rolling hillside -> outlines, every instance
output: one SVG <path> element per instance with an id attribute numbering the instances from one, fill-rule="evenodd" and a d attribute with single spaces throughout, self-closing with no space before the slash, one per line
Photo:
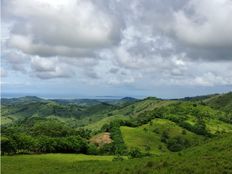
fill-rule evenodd
<path id="1" fill-rule="evenodd" d="M 165 119 L 153 119 L 147 124 L 134 128 L 123 126 L 120 128 L 122 133 L 123 138 L 128 148 L 138 147 L 140 150 L 146 153 L 146 148 L 150 148 L 147 151 L 151 152 L 151 153 L 160 155 L 161 154 L 168 151 L 165 142 L 162 142 L 162 136 L 164 136 L 164 132 L 171 140 L 171 138 L 180 137 L 189 142 L 189 145 L 199 144 L 203 140 L 203 136 L 200 136 L 193 133 L 187 130 L 182 128 L 175 123 Z"/>
<path id="2" fill-rule="evenodd" d="M 1 141 L 2 151 L 2 166 L 3 172 L 13 174 L 17 169 L 17 173 L 33 173 L 37 174 L 46 172 L 51 173 L 110 173 L 168 173 L 191 173 L 232 173 L 231 153 L 232 135 L 232 114 L 231 102 L 232 98 L 231 93 L 214 95 L 193 97 L 184 99 L 164 100 L 153 97 L 149 97 L 142 100 L 138 100 L 127 98 L 116 101 L 115 100 L 99 101 L 84 100 L 77 104 L 77 101 L 46 100 L 35 97 L 27 97 L 18 99 L 4 100 L 1 105 L 2 109 Z M 30 155 L 19 155 L 23 153 L 32 154 Z M 50 154 L 52 153 L 63 153 L 61 154 Z M 40 152 L 42 155 L 35 155 Z M 51 153 L 46 155 L 42 153 Z M 77 155 L 81 153 L 86 155 Z"/>
<path id="3" fill-rule="evenodd" d="M 216 109 L 218 109 L 228 112 L 232 112 L 232 92 L 229 92 L 229 93 L 217 95 L 212 97 L 205 100 L 204 101 L 206 104 Z"/>

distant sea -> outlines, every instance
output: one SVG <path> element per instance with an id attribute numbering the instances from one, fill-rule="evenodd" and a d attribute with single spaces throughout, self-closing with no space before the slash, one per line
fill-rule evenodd
<path id="1" fill-rule="evenodd" d="M 147 96 L 114 96 L 108 95 L 100 96 L 102 95 L 96 96 L 91 96 L 83 95 L 81 96 L 69 94 L 43 94 L 25 93 L 1 93 L 1 98 L 15 98 L 29 96 L 35 96 L 46 99 L 120 99 L 126 97 L 131 97 L 139 99 L 145 98 Z"/>

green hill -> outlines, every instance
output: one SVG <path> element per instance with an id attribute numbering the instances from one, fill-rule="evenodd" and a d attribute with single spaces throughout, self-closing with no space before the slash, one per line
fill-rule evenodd
<path id="1" fill-rule="evenodd" d="M 228 112 L 232 112 L 232 92 L 229 92 L 229 93 L 217 95 L 203 101 L 206 103 L 206 104 L 216 109 L 218 109 Z"/>
<path id="2" fill-rule="evenodd" d="M 92 117 L 92 121 L 93 120 L 97 117 L 99 117 L 117 108 L 117 106 L 111 105 L 106 103 L 98 102 L 100 103 L 94 105 L 90 104 L 89 106 L 84 106 L 70 103 L 70 104 L 65 103 L 65 104 L 58 103 L 54 101 L 46 100 L 33 100 L 25 100 L 21 98 L 17 100 L 14 99 L 5 101 L 1 104 L 1 108 L 2 124 L 11 123 L 18 120 L 23 119 L 27 117 L 48 117 L 67 118 L 71 118 L 69 119 L 74 118 L 79 120 L 85 118 L 85 119 L 88 117 Z M 85 120 L 85 121 L 81 122 L 82 124 L 85 122 L 89 123 Z"/>
<path id="3" fill-rule="evenodd" d="M 116 173 L 142 173 L 146 174 L 155 173 L 200 173 L 232 173 L 232 164 L 231 160 L 232 154 L 232 114 L 231 110 L 232 92 L 225 94 L 219 94 L 171 100 L 164 100 L 153 97 L 149 97 L 141 100 L 137 100 L 132 98 L 126 98 L 119 100 L 65 100 L 47 100 L 34 97 L 27 97 L 16 99 L 3 99 L 1 105 L 1 153 L 5 155 L 2 158 L 2 173 L 12 174 L 47 173 L 78 173 L 82 174 L 95 173 L 113 174 Z M 32 155 L 19 155 L 23 153 L 27 153 Z M 51 153 L 37 155 L 37 153 Z M 64 153 L 62 154 L 51 154 L 53 153 Z M 86 155 L 80 155 L 81 152 Z"/>
<path id="4" fill-rule="evenodd" d="M 169 141 L 174 138 L 178 137 L 183 139 L 184 140 L 188 141 L 189 145 L 199 144 L 203 139 L 203 136 L 200 136 L 193 133 L 187 130 L 182 128 L 175 123 L 171 121 L 164 119 L 153 119 L 147 124 L 137 127 L 133 128 L 125 126 L 120 127 L 122 134 L 123 138 L 128 148 L 131 148 L 136 147 L 140 149 L 142 150 L 140 151 L 146 152 L 146 148 L 149 148 L 151 153 L 158 154 L 160 154 L 168 151 L 167 146 L 168 142 L 162 141 L 164 134 L 166 134 L 168 139 L 170 139 Z"/>
<path id="5" fill-rule="evenodd" d="M 160 99 L 149 97 L 150 98 L 145 98 L 147 99 L 133 101 L 133 103 L 125 105 L 125 106 L 117 108 L 108 113 L 104 115 L 102 115 L 102 119 L 99 120 L 88 124 L 84 127 L 87 128 L 96 130 L 100 130 L 103 125 L 107 123 L 109 123 L 116 120 L 128 120 L 132 117 L 136 117 L 143 113 L 147 111 L 150 111 L 154 109 L 174 103 L 176 102 L 174 101 L 160 100 Z"/>
<path id="6" fill-rule="evenodd" d="M 150 111 L 156 108 L 168 105 L 172 103 L 175 103 L 175 101 L 166 100 L 162 100 L 155 98 L 150 98 L 152 97 L 144 99 L 143 100 L 139 100 L 134 103 L 124 107 L 120 109 L 118 109 L 114 111 L 112 111 L 112 115 L 119 115 L 135 117 L 142 113 L 146 111 Z"/>

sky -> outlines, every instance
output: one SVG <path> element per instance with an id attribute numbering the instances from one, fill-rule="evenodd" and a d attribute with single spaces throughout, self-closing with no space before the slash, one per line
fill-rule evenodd
<path id="1" fill-rule="evenodd" d="M 23 0 L 2 0 L 1 43 L 1 78 L 2 96 L 13 96 L 34 95 L 49 98 L 83 98 L 115 96 L 120 97 L 128 96 L 140 98 L 148 96 L 155 96 L 163 98 L 174 98 L 232 91 L 232 0 L 148 0 L 144 1 L 138 0 Z"/>

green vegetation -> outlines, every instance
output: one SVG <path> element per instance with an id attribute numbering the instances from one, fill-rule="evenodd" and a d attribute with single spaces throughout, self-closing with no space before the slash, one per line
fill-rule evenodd
<path id="1" fill-rule="evenodd" d="M 12 174 L 43 173 L 105 173 L 193 173 L 232 173 L 231 152 L 232 144 L 232 93 L 220 94 L 171 100 L 164 100 L 153 97 L 149 97 L 142 100 L 138 100 L 131 98 L 126 98 L 119 100 L 92 100 L 88 99 L 80 100 L 46 100 L 35 97 L 27 97 L 12 99 L 2 99 L 1 108 L 1 143 L 2 173 Z"/>
<path id="2" fill-rule="evenodd" d="M 189 143 L 186 144 L 187 147 L 192 145 L 199 144 L 202 140 L 203 142 L 203 137 L 195 134 L 187 130 L 182 128 L 175 123 L 171 121 L 164 119 L 154 119 L 149 122 L 150 123 L 135 128 L 127 127 L 125 126 L 121 127 L 122 134 L 126 144 L 129 148 L 138 147 L 141 151 L 146 152 L 147 147 L 151 148 L 150 149 L 149 152 L 156 154 L 161 154 L 167 152 L 168 150 L 175 151 L 175 150 L 169 148 L 172 143 L 173 145 L 175 140 L 182 140 Z M 184 147 L 179 150 L 186 148 Z"/>
<path id="3" fill-rule="evenodd" d="M 81 174 L 104 173 L 129 173 L 127 174 L 142 173 L 150 174 L 159 173 L 172 173 L 177 174 L 181 173 L 185 174 L 194 173 L 198 174 L 205 173 L 216 173 L 214 174 L 228 173 L 232 173 L 232 163 L 231 158 L 232 154 L 231 150 L 232 146 L 232 139 L 231 135 L 224 135 L 224 137 L 218 137 L 202 145 L 187 149 L 179 153 L 174 153 L 157 157 L 142 158 L 144 159 L 137 158 L 126 160 L 110 161 L 114 158 L 111 156 L 92 156 L 69 154 L 56 154 L 32 155 L 2 156 L 2 174 L 9 174 L 35 174 L 46 173 L 53 174 L 62 173 L 67 174 L 74 173 Z"/>
<path id="4" fill-rule="evenodd" d="M 232 104 L 232 92 L 230 92 L 225 94 L 219 95 L 217 95 L 213 97 L 209 98 L 203 101 L 206 103 L 206 104 L 214 108 L 222 110 L 227 112 L 231 112 Z"/>

